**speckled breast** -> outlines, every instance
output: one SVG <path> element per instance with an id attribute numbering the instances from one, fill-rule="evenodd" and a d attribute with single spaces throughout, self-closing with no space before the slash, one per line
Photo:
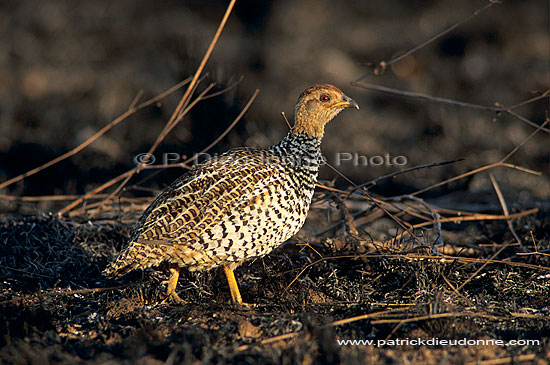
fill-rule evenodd
<path id="1" fill-rule="evenodd" d="M 317 174 L 304 181 L 293 171 L 289 171 L 281 166 L 280 171 L 269 180 L 262 182 L 262 186 L 257 186 L 257 190 L 246 196 L 239 203 L 233 213 L 227 216 L 208 231 L 203 232 L 201 236 L 202 240 L 208 246 L 201 251 L 214 263 L 221 257 L 227 263 L 240 263 L 246 260 L 264 256 L 298 232 L 305 222 L 313 194 Z M 202 265 L 198 265 L 195 269 L 202 269 Z"/>

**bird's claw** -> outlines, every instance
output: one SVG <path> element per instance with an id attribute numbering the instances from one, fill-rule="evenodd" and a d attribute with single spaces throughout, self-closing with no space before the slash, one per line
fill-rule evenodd
<path id="1" fill-rule="evenodd" d="M 162 300 L 161 304 L 163 304 L 169 301 L 176 304 L 180 304 L 185 303 L 185 301 L 181 299 L 178 295 L 175 290 L 175 285 L 173 288 L 171 280 L 167 280 L 162 282 L 163 284 L 167 284 L 167 288 L 166 297 Z"/>

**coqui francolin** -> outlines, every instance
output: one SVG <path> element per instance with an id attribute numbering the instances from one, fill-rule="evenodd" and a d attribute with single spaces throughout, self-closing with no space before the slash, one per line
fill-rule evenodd
<path id="1" fill-rule="evenodd" d="M 157 268 L 168 267 L 170 274 L 166 289 L 168 297 L 177 302 L 182 301 L 175 292 L 181 268 L 192 270 L 209 270 L 223 265 L 233 301 L 243 304 L 233 270 L 245 261 L 266 255 L 299 231 L 305 221 L 315 189 L 321 157 L 320 147 L 326 124 L 345 108 L 359 108 L 357 103 L 334 86 L 325 84 L 310 87 L 300 95 L 295 108 L 295 124 L 287 136 L 278 143 L 266 149 L 248 148 L 236 148 L 195 167 L 175 181 L 155 199 L 142 215 L 135 226 L 129 242 L 116 259 L 103 273 L 108 276 L 119 277 L 135 269 Z"/>

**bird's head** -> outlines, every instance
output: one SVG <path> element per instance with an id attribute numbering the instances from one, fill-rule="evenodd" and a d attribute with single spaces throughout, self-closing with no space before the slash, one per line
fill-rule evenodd
<path id="1" fill-rule="evenodd" d="M 339 113 L 344 109 L 353 107 L 359 109 L 358 104 L 336 87 L 326 84 L 316 85 L 305 90 L 300 96 L 296 105 L 295 112 L 295 124 L 292 133 L 298 134 L 302 133 L 312 137 L 320 139 L 324 136 L 324 127 L 329 122 Z"/>

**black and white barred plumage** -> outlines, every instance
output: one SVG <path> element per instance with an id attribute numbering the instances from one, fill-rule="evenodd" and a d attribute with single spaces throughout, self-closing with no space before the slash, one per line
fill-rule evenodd
<path id="1" fill-rule="evenodd" d="M 267 149 L 241 148 L 228 151 L 197 166 L 178 179 L 155 199 L 138 221 L 128 244 L 117 258 L 104 272 L 111 276 L 120 276 L 134 269 L 154 267 L 167 263 L 177 268 L 185 267 L 191 270 L 204 270 L 223 265 L 231 271 L 244 261 L 265 255 L 295 234 L 303 226 L 313 196 L 321 158 L 320 146 L 325 124 L 346 107 L 357 107 L 356 103 L 335 87 L 328 85 L 318 85 L 304 91 L 298 100 L 295 125 L 291 132 L 280 142 Z"/>

